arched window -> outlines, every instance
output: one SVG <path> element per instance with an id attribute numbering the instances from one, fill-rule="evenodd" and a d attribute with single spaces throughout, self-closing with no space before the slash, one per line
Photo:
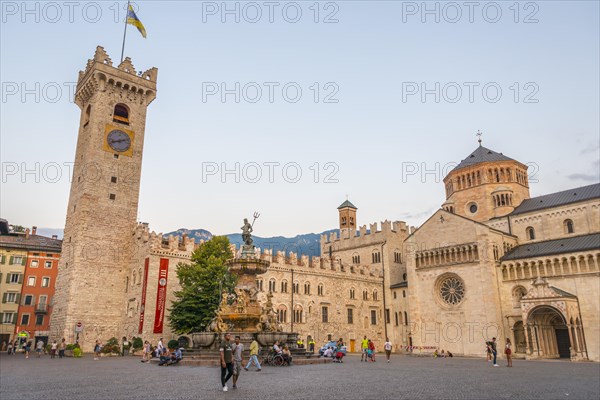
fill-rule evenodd
<path id="1" fill-rule="evenodd" d="M 304 294 L 309 295 L 310 295 L 310 284 L 309 282 L 305 282 L 304 287 Z"/>
<path id="2" fill-rule="evenodd" d="M 574 228 L 573 221 L 569 219 L 566 219 L 564 222 L 564 229 L 565 233 L 570 234 L 574 233 Z"/>
<path id="3" fill-rule="evenodd" d="M 281 283 L 281 292 L 283 293 L 287 293 L 288 289 L 288 286 L 287 281 L 283 280 Z"/>
<path id="4" fill-rule="evenodd" d="M 89 123 L 90 118 L 91 114 L 91 105 L 87 105 L 89 106 L 86 109 L 86 110 L 84 118 L 84 122 L 83 126 L 86 127 Z"/>
<path id="5" fill-rule="evenodd" d="M 275 279 L 271 278 L 269 282 L 269 292 L 275 292 L 276 290 L 276 283 Z"/>
<path id="6" fill-rule="evenodd" d="M 355 299 L 355 289 L 353 288 L 351 288 L 349 292 L 350 296 L 350 299 Z"/>
<path id="7" fill-rule="evenodd" d="M 407 274 L 405 273 L 403 273 L 403 281 L 406 281 L 407 279 Z"/>
<path id="8" fill-rule="evenodd" d="M 378 292 L 375 290 L 373 290 L 372 300 L 373 299 L 375 301 L 379 300 L 378 299 Z"/>
<path id="9" fill-rule="evenodd" d="M 297 282 L 293 282 L 292 287 L 292 292 L 297 294 L 298 292 L 299 294 L 299 282 L 295 281 Z"/>
<path id="10" fill-rule="evenodd" d="M 365 290 L 363 290 L 363 300 L 368 300 L 368 292 L 365 288 Z"/>
<path id="11" fill-rule="evenodd" d="M 277 318 L 278 322 L 281 323 L 286 323 L 287 321 L 287 308 L 285 305 L 281 305 L 278 307 Z"/>
<path id="12" fill-rule="evenodd" d="M 535 238 L 535 232 L 533 227 L 527 227 L 526 230 L 526 235 L 529 240 L 534 240 Z"/>
<path id="13" fill-rule="evenodd" d="M 318 288 L 318 294 L 319 296 L 323 296 L 324 294 L 324 287 L 322 283 L 319 283 Z"/>
<path id="14" fill-rule="evenodd" d="M 522 286 L 518 286 L 513 289 L 513 304 L 514 308 L 521 308 L 521 304 L 520 304 L 522 297 L 526 295 L 527 293 L 526 289 Z"/>
<path id="15" fill-rule="evenodd" d="M 138 271 L 139 281 L 138 279 L 138 284 L 141 284 L 142 282 L 142 271 L 141 267 Z"/>
<path id="16" fill-rule="evenodd" d="M 114 109 L 113 116 L 113 122 L 118 122 L 124 124 L 129 125 L 129 110 L 127 106 L 123 104 L 117 104 Z"/>
<path id="17" fill-rule="evenodd" d="M 408 325 L 408 315 L 406 311 L 404 312 L 405 324 L 406 325 Z"/>
<path id="18" fill-rule="evenodd" d="M 256 286 L 259 291 L 263 291 L 263 280 L 261 279 L 257 279 L 256 282 Z"/>
<path id="19" fill-rule="evenodd" d="M 298 305 L 297 304 L 294 308 L 293 322 L 296 323 L 303 323 L 303 310 L 302 306 Z"/>
<path id="20" fill-rule="evenodd" d="M 126 279 L 125 291 L 126 293 L 128 292 L 129 280 L 129 276 L 127 276 Z"/>
<path id="21" fill-rule="evenodd" d="M 380 263 L 381 261 L 381 253 L 377 250 L 376 250 L 372 252 L 372 263 Z"/>

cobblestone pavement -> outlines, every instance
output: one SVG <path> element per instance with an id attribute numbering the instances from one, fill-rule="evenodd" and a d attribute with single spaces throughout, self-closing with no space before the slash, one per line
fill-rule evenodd
<path id="1" fill-rule="evenodd" d="M 93 359 L 89 355 L 81 359 L 52 359 L 48 357 L 24 359 L 22 355 L 12 356 L 1 354 L 0 359 L 0 400 L 57 399 L 224 399 L 228 398 L 251 399 L 389 399 L 407 398 L 480 399 L 518 398 L 523 399 L 598 399 L 600 395 L 600 363 L 573 363 L 562 361 L 530 361 L 514 360 L 514 368 L 506 368 L 502 359 L 500 367 L 493 367 L 484 360 L 463 358 L 439 359 L 403 356 L 393 356 L 390 364 L 385 363 L 382 355 L 376 363 L 361 363 L 356 355 L 348 356 L 343 364 L 335 364 L 281 367 L 264 367 L 262 372 L 242 371 L 238 388 L 225 393 L 221 391 L 219 368 L 177 366 L 167 367 L 140 363 L 138 357 Z"/>

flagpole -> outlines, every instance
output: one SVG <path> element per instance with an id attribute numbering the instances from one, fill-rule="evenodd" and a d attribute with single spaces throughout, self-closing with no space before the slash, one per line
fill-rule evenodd
<path id="1" fill-rule="evenodd" d="M 130 4 L 130 1 L 128 1 L 126 11 L 125 24 L 123 40 L 122 47 L 121 59 L 121 63 L 123 62 L 124 52 L 125 41 L 127 28 L 128 13 Z"/>

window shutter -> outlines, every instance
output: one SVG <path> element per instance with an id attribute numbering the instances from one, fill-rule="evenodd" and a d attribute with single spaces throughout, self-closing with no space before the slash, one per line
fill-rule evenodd
<path id="1" fill-rule="evenodd" d="M 4 313 L 0 312 L 0 324 L 4 323 L 3 322 L 3 317 Z"/>
<path id="2" fill-rule="evenodd" d="M 32 295 L 32 298 L 31 305 L 35 305 L 35 295 Z"/>
<path id="3" fill-rule="evenodd" d="M 13 313 L 12 316 L 12 322 L 10 323 L 15 324 L 16 324 L 17 317 L 17 313 Z"/>
<path id="4" fill-rule="evenodd" d="M 10 283 L 11 273 L 8 273 L 7 275 L 6 282 L 7 284 Z"/>
<path id="5" fill-rule="evenodd" d="M 18 304 L 20 303 L 21 295 L 19 292 L 16 297 L 16 299 L 15 303 Z"/>
<path id="6" fill-rule="evenodd" d="M 21 265 L 25 266 L 26 264 L 26 257 L 23 257 L 21 263 Z"/>
<path id="7" fill-rule="evenodd" d="M 7 297 L 8 293 L 4 293 L 2 299 L 2 303 L 6 303 L 7 299 Z"/>
<path id="8" fill-rule="evenodd" d="M 23 274 L 19 274 L 19 278 L 18 283 L 21 284 L 23 283 Z"/>
<path id="9" fill-rule="evenodd" d="M 12 265 L 13 263 L 14 256 L 10 256 L 9 263 L 9 265 Z"/>
<path id="10" fill-rule="evenodd" d="M 2 255 L 0 259 L 0 263 L 3 264 L 5 264 L 5 255 Z"/>

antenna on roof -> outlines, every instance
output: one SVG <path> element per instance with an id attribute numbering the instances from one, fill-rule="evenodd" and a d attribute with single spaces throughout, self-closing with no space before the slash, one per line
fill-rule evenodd
<path id="1" fill-rule="evenodd" d="M 478 133 L 477 131 L 476 136 L 478 136 L 479 147 L 480 146 L 482 146 L 482 141 L 481 136 L 484 134 L 478 130 Z"/>

